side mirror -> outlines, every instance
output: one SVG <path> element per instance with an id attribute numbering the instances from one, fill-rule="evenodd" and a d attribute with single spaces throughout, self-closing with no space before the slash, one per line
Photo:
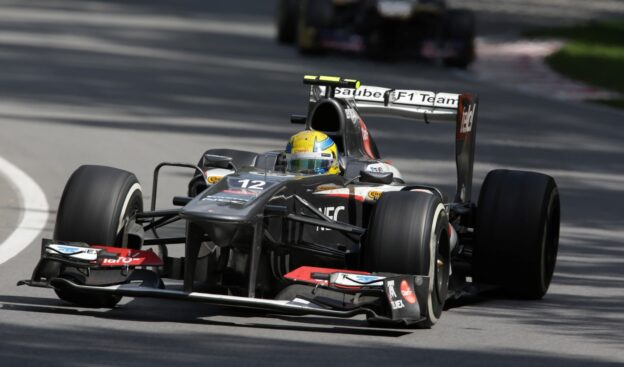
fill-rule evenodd
<path id="1" fill-rule="evenodd" d="M 383 184 L 391 184 L 393 181 L 393 172 L 373 172 L 362 170 L 360 172 L 360 182 L 376 183 Z"/>
<path id="2" fill-rule="evenodd" d="M 209 154 L 205 154 L 202 158 L 201 164 L 202 168 L 211 167 L 227 169 L 234 169 L 236 172 L 237 168 L 233 162 L 233 158 L 225 156 L 215 155 Z"/>

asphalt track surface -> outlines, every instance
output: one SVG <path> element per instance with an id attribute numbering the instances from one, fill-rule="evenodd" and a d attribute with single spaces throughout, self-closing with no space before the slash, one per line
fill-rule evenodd
<path id="1" fill-rule="evenodd" d="M 39 256 L 38 240 L 0 268 L 0 366 L 62 366 L 205 365 L 226 366 L 327 365 L 530 366 L 621 366 L 624 361 L 623 219 L 624 199 L 624 113 L 605 108 L 538 98 L 514 92 L 512 87 L 475 82 L 468 73 L 459 74 L 434 65 L 406 62 L 384 64 L 337 55 L 302 59 L 295 50 L 273 43 L 272 2 L 234 0 L 226 2 L 184 1 L 0 1 L 0 156 L 26 171 L 43 189 L 52 210 L 42 236 L 51 237 L 55 212 L 65 182 L 74 169 L 84 163 L 112 165 L 135 172 L 149 194 L 152 168 L 161 161 L 196 161 L 205 149 L 226 146 L 260 151 L 282 147 L 297 127 L 289 124 L 288 115 L 306 109 L 306 91 L 300 83 L 303 73 L 329 73 L 359 78 L 370 85 L 479 93 L 481 100 L 474 199 L 486 172 L 494 168 L 531 169 L 551 174 L 558 182 L 562 198 L 562 228 L 559 257 L 553 284 L 543 301 L 531 302 L 486 297 L 448 310 L 433 330 L 370 329 L 361 318 L 339 320 L 316 317 L 282 317 L 172 301 L 127 299 L 115 310 L 76 308 L 60 302 L 50 290 L 15 287 L 16 280 L 28 278 Z M 448 193 L 454 190 L 453 126 L 377 119 L 368 122 L 384 156 L 394 161 L 411 181 L 440 185 Z M 15 189 L 0 174 L 0 240 L 4 240 L 24 213 Z M 184 192 L 186 172 L 166 174 L 159 205 L 168 205 L 164 197 Z"/>

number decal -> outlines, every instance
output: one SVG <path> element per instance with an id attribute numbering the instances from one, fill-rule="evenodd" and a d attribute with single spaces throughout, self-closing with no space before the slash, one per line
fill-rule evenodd
<path id="1" fill-rule="evenodd" d="M 241 188 L 246 188 L 258 190 L 263 190 L 265 185 L 266 185 L 266 182 L 261 180 L 254 180 L 244 179 L 242 180 L 238 180 L 238 183 L 241 183 Z"/>
<path id="2" fill-rule="evenodd" d="M 265 181 L 257 180 L 252 180 L 251 183 L 251 185 L 247 186 L 251 189 L 263 190 L 264 187 L 266 183 Z"/>

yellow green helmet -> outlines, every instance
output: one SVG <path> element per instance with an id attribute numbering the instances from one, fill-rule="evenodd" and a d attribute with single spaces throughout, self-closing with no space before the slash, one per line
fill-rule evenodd
<path id="1" fill-rule="evenodd" d="M 290 172 L 316 174 L 339 174 L 338 155 L 338 151 L 335 142 L 328 136 L 322 132 L 311 130 L 306 130 L 293 135 L 288 142 L 285 153 L 287 166 L 286 170 Z"/>

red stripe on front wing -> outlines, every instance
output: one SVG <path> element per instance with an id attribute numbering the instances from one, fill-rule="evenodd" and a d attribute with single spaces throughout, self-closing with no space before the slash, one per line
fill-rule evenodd
<path id="1" fill-rule="evenodd" d="M 306 266 L 302 266 L 284 275 L 284 278 L 289 279 L 294 281 L 310 283 L 316 284 L 327 285 L 328 282 L 325 280 L 312 278 L 313 273 L 331 274 L 339 272 L 343 272 L 355 274 L 361 274 L 366 275 L 370 274 L 369 272 L 354 270 L 337 269 Z"/>
<path id="2" fill-rule="evenodd" d="M 133 249 L 94 245 L 90 247 L 102 249 L 107 252 L 118 256 L 115 258 L 98 258 L 98 263 L 102 266 L 162 266 L 163 262 L 161 258 L 154 253 L 152 249 L 146 250 L 135 250 Z"/>

